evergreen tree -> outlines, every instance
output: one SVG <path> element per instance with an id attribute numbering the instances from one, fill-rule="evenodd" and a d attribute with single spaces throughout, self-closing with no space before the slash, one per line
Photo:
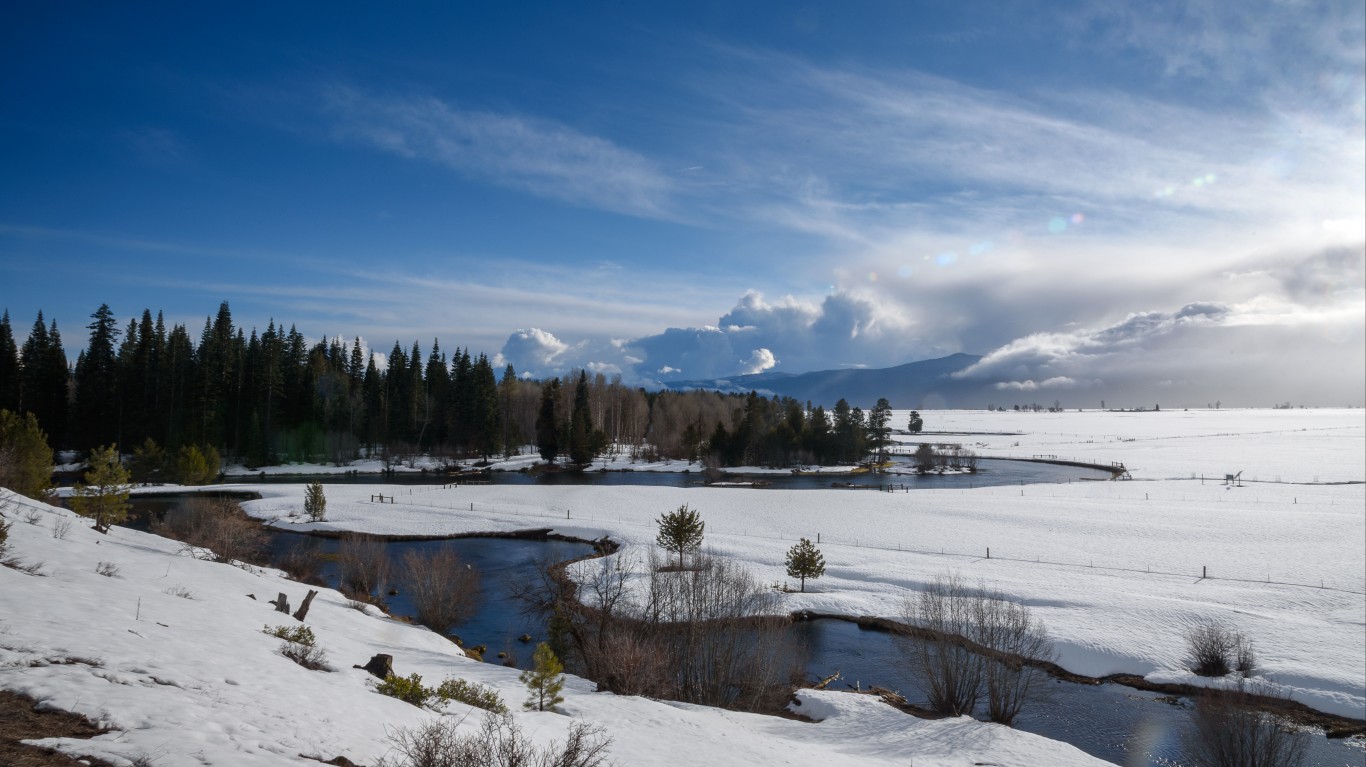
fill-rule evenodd
<path id="1" fill-rule="evenodd" d="M 322 484 L 318 481 L 314 481 L 307 486 L 304 507 L 305 512 L 312 521 L 317 522 L 325 520 L 326 500 Z"/>
<path id="2" fill-rule="evenodd" d="M 512 417 L 513 402 L 517 395 L 519 383 L 513 365 L 509 363 L 506 366 L 498 386 L 498 394 L 500 406 L 500 421 L 502 425 L 502 443 L 505 457 L 510 457 L 514 454 L 514 450 L 521 445 L 524 437 L 520 432 L 517 423 Z"/>
<path id="3" fill-rule="evenodd" d="M 48 436 L 52 444 L 59 446 L 64 444 L 67 431 L 69 367 L 55 320 L 45 326 L 43 314 L 39 311 L 34 325 L 21 350 L 21 408 L 34 414 L 41 428 Z"/>
<path id="4" fill-rule="evenodd" d="M 581 371 L 576 387 L 570 423 L 568 450 L 570 461 L 577 466 L 582 467 L 590 463 L 595 455 L 592 430 L 588 388 L 586 372 Z"/>
<path id="5" fill-rule="evenodd" d="M 890 424 L 891 410 L 889 402 L 886 398 L 880 398 L 869 414 L 866 435 L 867 448 L 874 452 L 876 461 L 880 463 L 886 460 L 888 448 L 891 444 L 891 428 Z"/>
<path id="6" fill-rule="evenodd" d="M 919 412 L 912 410 L 909 416 L 907 430 L 912 434 L 920 434 L 923 428 L 923 420 Z"/>
<path id="7" fill-rule="evenodd" d="M 19 411 L 20 405 L 20 394 L 21 370 L 17 344 L 14 338 L 7 308 L 0 317 L 0 410 Z"/>
<path id="8" fill-rule="evenodd" d="M 471 367 L 471 410 L 473 447 L 484 461 L 499 451 L 501 444 L 501 424 L 503 417 L 499 403 L 499 391 L 492 366 L 487 357 L 481 353 Z"/>
<path id="9" fill-rule="evenodd" d="M 50 497 L 52 488 L 51 480 L 53 461 L 53 453 L 35 415 L 31 411 L 20 415 L 12 411 L 0 409 L 0 486 L 27 497 L 45 501 Z"/>
<path id="10" fill-rule="evenodd" d="M 146 437 L 141 446 L 135 449 L 129 466 L 129 473 L 131 481 L 142 484 L 165 482 L 168 474 L 167 457 L 164 450 L 150 437 Z"/>
<path id="11" fill-rule="evenodd" d="M 786 570 L 788 577 L 801 578 L 801 591 L 804 592 L 804 585 L 807 578 L 815 579 L 824 575 L 825 567 L 823 556 L 808 538 L 802 538 L 788 552 L 786 558 Z"/>
<path id="12" fill-rule="evenodd" d="M 667 513 L 656 520 L 658 525 L 657 544 L 668 551 L 677 552 L 679 556 L 679 568 L 683 569 L 685 552 L 699 549 L 702 543 L 705 524 L 701 519 L 697 511 L 691 509 L 685 504 L 673 512 Z"/>
<path id="13" fill-rule="evenodd" d="M 562 703 L 563 699 L 560 695 L 564 685 L 563 666 L 547 643 L 541 642 L 537 647 L 533 656 L 534 668 L 521 672 L 519 679 L 528 689 L 529 695 L 524 707 L 531 710 L 544 711 Z"/>
<path id="14" fill-rule="evenodd" d="M 76 484 L 71 501 L 72 509 L 79 514 L 94 519 L 94 530 L 106 534 L 111 526 L 125 519 L 128 511 L 129 475 L 121 463 L 116 446 L 108 445 L 92 450 L 90 458 L 90 470 L 84 475 L 84 482 Z"/>
<path id="15" fill-rule="evenodd" d="M 542 397 L 538 416 L 535 424 L 538 450 L 542 459 L 553 464 L 558 456 L 559 450 L 557 407 L 560 389 L 560 379 L 554 378 L 542 387 Z"/>
<path id="16" fill-rule="evenodd" d="M 110 306 L 102 304 L 91 316 L 89 344 L 81 356 L 75 372 L 75 427 L 73 431 L 81 449 L 118 441 L 120 401 L 117 385 L 119 378 L 115 345 L 120 332 Z"/>
<path id="17" fill-rule="evenodd" d="M 215 480 L 221 471 L 221 458 L 219 452 L 211 445 L 202 448 L 198 445 L 190 444 L 182 447 L 177 457 L 176 466 L 176 478 L 179 483 L 187 485 L 205 485 Z"/>

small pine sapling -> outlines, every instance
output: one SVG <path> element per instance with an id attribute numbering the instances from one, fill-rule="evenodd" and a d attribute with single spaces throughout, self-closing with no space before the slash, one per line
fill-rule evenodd
<path id="1" fill-rule="evenodd" d="M 675 511 L 662 515 L 657 521 L 659 529 L 656 543 L 668 551 L 677 552 L 679 556 L 679 569 L 683 569 L 683 557 L 685 552 L 700 548 L 703 538 L 705 523 L 701 520 L 697 511 L 690 509 L 686 504 L 681 506 Z"/>
<path id="2" fill-rule="evenodd" d="M 318 481 L 314 481 L 307 486 L 304 506 L 305 512 L 312 522 L 325 521 L 326 500 L 322 484 Z"/>
<path id="3" fill-rule="evenodd" d="M 812 543 L 809 539 L 803 538 L 787 552 L 786 562 L 787 576 L 801 579 L 801 590 L 803 593 L 806 578 L 815 579 L 821 577 L 826 569 L 822 553 Z"/>
<path id="4" fill-rule="evenodd" d="M 544 711 L 562 703 L 563 699 L 560 695 L 564 685 L 563 666 L 548 644 L 542 642 L 537 647 L 533 657 L 534 668 L 522 672 L 518 679 L 528 688 L 529 695 L 524 707 L 531 710 Z"/>

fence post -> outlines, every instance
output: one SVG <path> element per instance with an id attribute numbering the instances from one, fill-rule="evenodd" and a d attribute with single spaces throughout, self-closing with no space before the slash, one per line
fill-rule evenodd
<path id="1" fill-rule="evenodd" d="M 986 558 L 988 559 L 992 558 L 990 556 L 990 549 L 988 546 L 986 549 Z"/>
<path id="2" fill-rule="evenodd" d="M 1207 566 L 1202 566 L 1202 579 L 1206 579 L 1207 577 Z"/>

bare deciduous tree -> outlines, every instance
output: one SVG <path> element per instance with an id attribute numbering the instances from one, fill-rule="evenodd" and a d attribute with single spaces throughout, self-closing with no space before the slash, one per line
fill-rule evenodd
<path id="1" fill-rule="evenodd" d="M 200 556 L 219 562 L 256 562 L 264 552 L 268 539 L 259 522 L 247 516 L 242 510 L 240 504 L 229 498 L 199 496 L 187 500 L 161 520 L 152 522 L 151 529 L 155 533 L 182 541 L 199 552 Z"/>

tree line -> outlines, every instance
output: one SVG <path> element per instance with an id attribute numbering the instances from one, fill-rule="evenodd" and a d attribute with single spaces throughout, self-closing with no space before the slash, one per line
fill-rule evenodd
<path id="1" fill-rule="evenodd" d="M 416 340 L 408 348 L 396 341 L 383 364 L 356 339 L 326 338 L 311 344 L 296 328 L 271 321 L 263 331 L 236 325 L 226 301 L 194 336 L 185 324 L 167 325 L 161 312 L 146 311 L 122 325 L 106 304 L 92 313 L 84 346 L 70 364 L 59 326 L 39 313 L 26 339 L 18 345 L 7 310 L 0 318 L 0 410 L 32 414 L 52 447 L 88 453 L 101 445 L 118 445 L 124 453 L 163 449 L 171 456 L 188 446 L 254 467 L 286 462 L 343 462 L 365 456 L 396 462 L 424 453 L 440 458 L 487 459 L 534 444 L 544 459 L 582 465 L 607 451 L 629 451 L 634 459 L 694 459 L 718 466 L 755 465 L 777 466 L 857 462 L 884 452 L 890 441 L 890 405 L 883 399 L 868 413 L 841 400 L 832 410 L 786 398 L 698 391 L 651 391 L 623 384 L 619 377 L 579 370 L 566 377 L 540 381 L 519 377 L 511 364 L 498 371 L 488 356 L 458 347 L 447 353 L 435 339 L 427 350 Z"/>

